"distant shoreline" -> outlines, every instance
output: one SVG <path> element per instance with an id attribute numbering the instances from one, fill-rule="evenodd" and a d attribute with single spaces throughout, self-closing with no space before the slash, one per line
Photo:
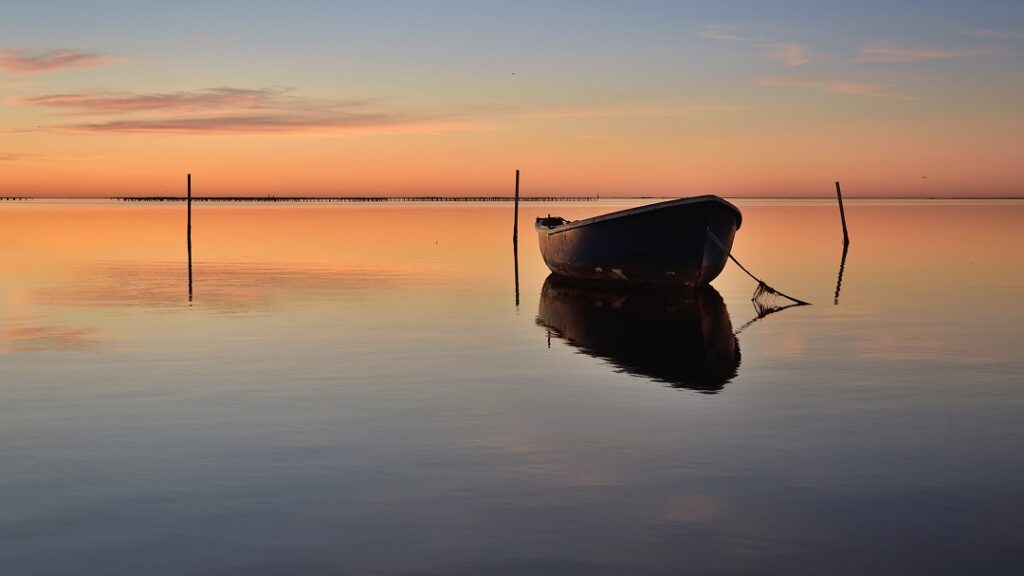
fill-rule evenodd
<path id="1" fill-rule="evenodd" d="M 193 202 L 288 203 L 399 203 L 432 202 L 437 203 L 514 202 L 515 198 L 511 196 L 477 196 L 473 197 L 451 196 L 365 196 L 353 197 L 289 196 L 193 196 Z M 37 196 L 0 196 L 0 202 L 41 201 L 101 201 L 124 202 L 186 202 L 186 196 L 99 196 L 61 197 Z M 675 199 L 681 196 L 621 196 L 610 197 L 588 196 L 520 196 L 520 202 L 594 202 L 602 200 L 652 200 L 656 201 Z M 874 201 L 975 200 L 1024 200 L 1022 196 L 973 196 L 883 197 L 879 196 L 859 197 L 846 198 L 847 201 Z M 835 200 L 831 196 L 797 197 L 775 196 L 733 196 L 726 199 L 740 201 L 822 201 Z"/>
<path id="2" fill-rule="evenodd" d="M 340 202 L 363 203 L 406 202 L 514 202 L 516 198 L 507 196 L 489 196 L 467 197 L 443 196 L 414 196 L 402 197 L 380 196 L 352 197 L 287 197 L 265 196 L 261 197 L 247 196 L 217 197 L 210 196 L 202 197 L 193 196 L 191 200 L 201 202 L 308 202 L 327 203 Z M 177 196 L 150 196 L 146 197 L 115 197 L 110 200 L 126 202 L 178 202 L 185 201 L 187 197 Z M 532 197 L 519 197 L 519 202 L 537 202 L 566 201 L 587 202 L 599 200 L 599 197 L 582 196 L 570 197 Z"/>

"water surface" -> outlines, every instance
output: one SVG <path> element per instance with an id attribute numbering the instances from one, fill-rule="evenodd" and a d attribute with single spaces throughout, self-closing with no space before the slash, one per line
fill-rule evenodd
<path id="1" fill-rule="evenodd" d="M 0 510 L 0 565 L 10 574 L 907 574 L 1006 574 L 1024 571 L 1024 363 L 1022 359 L 1024 204 L 1017 202 L 849 202 L 847 208 L 852 241 L 836 296 L 842 246 L 837 210 L 827 202 L 738 202 L 745 215 L 733 252 L 752 271 L 777 288 L 814 303 L 758 318 L 753 281 L 731 264 L 700 301 L 653 302 L 614 294 L 549 290 L 531 224 L 537 214 L 581 218 L 637 202 L 522 206 L 516 303 L 510 205 L 481 204 L 293 205 L 201 205 L 194 208 L 194 287 L 189 301 L 183 205 L 40 202 L 0 204 Z"/>

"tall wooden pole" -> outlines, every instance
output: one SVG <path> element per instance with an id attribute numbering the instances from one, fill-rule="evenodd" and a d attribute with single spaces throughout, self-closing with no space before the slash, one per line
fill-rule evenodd
<path id="1" fill-rule="evenodd" d="M 520 302 L 519 273 L 518 266 L 518 215 L 519 193 L 519 178 L 520 172 L 517 168 L 515 175 L 515 189 L 514 212 L 513 245 L 515 282 L 515 303 L 518 310 Z"/>
<path id="2" fill-rule="evenodd" d="M 519 194 L 519 183 L 520 171 L 517 169 L 515 173 L 515 189 L 514 212 L 514 221 L 513 242 L 517 245 L 518 231 L 518 216 Z"/>
<path id="3" fill-rule="evenodd" d="M 835 184 L 840 212 L 843 231 L 844 245 L 849 245 L 849 239 L 843 203 L 840 186 L 840 182 L 836 181 Z"/>
<path id="4" fill-rule="evenodd" d="M 188 262 L 188 278 L 189 300 L 191 303 L 193 296 L 192 256 L 192 240 L 191 236 L 192 226 L 191 212 L 192 202 L 191 173 L 187 174 L 187 240 Z"/>

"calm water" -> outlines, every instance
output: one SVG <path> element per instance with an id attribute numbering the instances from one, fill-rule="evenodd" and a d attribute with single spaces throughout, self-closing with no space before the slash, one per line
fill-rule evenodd
<path id="1" fill-rule="evenodd" d="M 547 277 L 530 223 L 542 212 L 578 218 L 629 204 L 525 205 L 519 255 L 519 303 L 516 299 L 509 205 L 198 205 L 194 211 L 194 302 L 188 303 L 183 206 L 40 203 L 0 204 L 0 571 L 6 574 L 290 574 L 1018 574 L 1024 572 L 1024 232 L 1024 202 L 849 203 L 852 243 L 835 303 L 842 241 L 833 203 L 746 202 L 734 252 L 747 267 L 777 288 L 814 303 L 756 319 L 752 281 L 732 265 L 699 300 L 668 302 L 543 284 Z"/>

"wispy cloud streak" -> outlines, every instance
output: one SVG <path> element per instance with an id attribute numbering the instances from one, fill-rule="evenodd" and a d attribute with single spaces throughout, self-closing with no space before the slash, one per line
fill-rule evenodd
<path id="1" fill-rule="evenodd" d="M 782 62 L 793 67 L 804 65 L 811 61 L 809 45 L 790 42 L 768 42 L 754 38 L 741 35 L 737 26 L 726 24 L 706 25 L 700 36 L 714 40 L 736 42 L 762 50 L 765 57 Z"/>
<path id="2" fill-rule="evenodd" d="M 41 162 L 45 163 L 52 162 L 60 162 L 64 163 L 79 162 L 91 162 L 105 159 L 103 155 L 80 156 L 63 156 L 36 154 L 12 153 L 0 153 L 0 162 Z"/>
<path id="3" fill-rule="evenodd" d="M 830 94 L 860 96 L 891 100 L 912 100 L 914 97 L 889 92 L 886 85 L 873 83 L 850 81 L 841 81 L 832 79 L 813 77 L 775 77 L 759 79 L 756 83 L 763 86 L 799 87 L 815 89 Z"/>
<path id="4" fill-rule="evenodd" d="M 65 49 L 40 49 L 19 48 L 15 49 L 0 49 L 0 69 L 12 74 L 34 74 L 65 69 L 102 66 L 118 60 L 118 57 L 103 54 Z"/>
<path id="5" fill-rule="evenodd" d="M 359 114 L 335 115 L 311 114 L 307 115 L 270 114 L 264 115 L 215 116 L 126 120 L 115 120 L 66 126 L 65 129 L 76 131 L 111 132 L 159 132 L 182 133 L 278 133 L 353 128 L 392 127 L 402 122 L 398 117 L 385 114 Z"/>
<path id="6" fill-rule="evenodd" d="M 732 41 L 748 43 L 754 43 L 759 42 L 752 38 L 739 35 L 739 29 L 736 25 L 722 24 L 715 25 L 707 25 L 701 33 L 702 37 L 715 40 Z"/>
<path id="7" fill-rule="evenodd" d="M 913 47 L 900 45 L 887 41 L 876 41 L 861 49 L 861 62 L 890 64 L 895 63 L 903 63 L 957 58 L 992 54 L 992 50 L 988 48 L 980 48 L 956 50 L 933 47 Z"/>
<path id="8" fill-rule="evenodd" d="M 1024 32 L 1011 30 L 984 29 L 965 30 L 961 34 L 972 37 L 990 39 L 996 40 L 1024 38 Z"/>
<path id="9" fill-rule="evenodd" d="M 759 46 L 767 50 L 766 57 L 779 60 L 790 66 L 801 66 L 810 62 L 809 49 L 808 45 L 793 43 L 766 43 Z"/>
<path id="10" fill-rule="evenodd" d="M 216 88 L 207 90 L 158 93 L 64 93 L 10 99 L 8 103 L 18 106 L 32 106 L 50 108 L 76 121 L 33 130 L 88 132 L 226 134 L 266 133 L 393 132 L 447 132 L 487 129 L 482 119 L 494 120 L 504 116 L 553 118 L 676 117 L 743 111 L 743 106 L 711 103 L 655 104 L 632 103 L 555 106 L 522 110 L 463 107 L 458 114 L 437 114 L 429 117 L 383 110 L 376 100 L 335 100 L 304 98 L 292 95 L 289 90 L 278 88 L 256 89 Z"/>
<path id="11" fill-rule="evenodd" d="M 229 88 L 219 88 L 194 92 L 153 93 L 149 94 L 117 93 L 83 93 L 57 94 L 15 99 L 11 102 L 20 105 L 35 105 L 66 109 L 82 114 L 121 113 L 145 111 L 175 112 L 230 108 L 241 109 L 254 109 L 268 106 L 281 93 L 271 90 L 256 90 Z"/>
<path id="12" fill-rule="evenodd" d="M 154 132 L 216 134 L 306 132 L 354 129 L 388 129 L 430 125 L 430 129 L 439 129 L 441 124 L 410 115 L 374 110 L 372 100 L 328 100 L 296 97 L 281 89 L 216 88 L 207 90 L 160 93 L 65 93 L 13 99 L 11 104 L 47 107 L 63 111 L 68 116 L 91 117 L 89 121 L 53 126 L 54 129 L 97 132 Z"/>
<path id="13" fill-rule="evenodd" d="M 725 104 L 636 105 L 602 105 L 541 108 L 523 111 L 515 114 L 521 116 L 547 118 L 593 118 L 616 117 L 673 117 L 701 115 L 711 113 L 719 113 L 738 112 L 748 109 L 744 106 Z"/>

